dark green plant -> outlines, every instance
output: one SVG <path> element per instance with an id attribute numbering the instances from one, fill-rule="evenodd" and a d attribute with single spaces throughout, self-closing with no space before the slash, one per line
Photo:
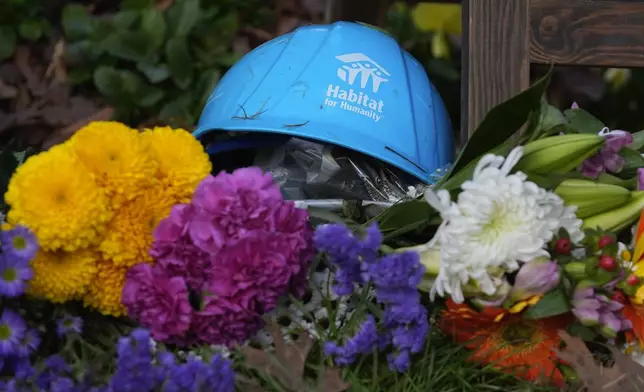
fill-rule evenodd
<path id="1" fill-rule="evenodd" d="M 12 55 L 16 46 L 20 39 L 31 41 L 35 41 L 48 34 L 52 28 L 49 23 L 44 17 L 44 12 L 43 1 L 39 0 L 0 0 L 0 61 L 7 59 Z"/>
<path id="2" fill-rule="evenodd" d="M 194 124 L 208 96 L 225 70 L 237 61 L 240 55 L 232 51 L 232 43 L 249 13 L 258 14 L 261 2 L 254 0 L 238 5 L 228 0 L 176 0 L 170 8 L 165 11 L 158 10 L 153 0 L 125 0 L 117 13 L 99 16 L 90 15 L 84 6 L 72 3 L 62 10 L 62 26 L 68 42 L 67 61 L 71 70 L 69 76 L 73 84 L 90 84 L 115 108 L 117 119 L 134 124 L 153 118 L 177 126 L 190 126 Z"/>
<path id="3" fill-rule="evenodd" d="M 453 44 L 449 45 L 450 54 L 442 58 L 436 58 L 432 50 L 435 33 L 422 32 L 417 29 L 412 18 L 410 7 L 403 2 L 396 2 L 388 11 L 385 27 L 399 42 L 407 50 L 424 66 L 431 81 L 435 86 L 447 107 L 454 129 L 460 129 L 460 48 Z"/>

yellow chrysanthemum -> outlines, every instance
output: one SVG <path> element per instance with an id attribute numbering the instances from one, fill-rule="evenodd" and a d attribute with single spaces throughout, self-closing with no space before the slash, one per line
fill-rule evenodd
<path id="1" fill-rule="evenodd" d="M 95 174 L 99 185 L 105 188 L 115 208 L 124 202 L 133 199 L 142 193 L 144 189 L 152 185 L 155 180 L 155 175 L 157 168 L 157 162 L 150 151 L 140 137 L 138 131 L 118 122 L 91 122 L 88 126 L 81 129 L 70 139 L 69 143 L 81 160 L 91 172 Z"/>
<path id="2" fill-rule="evenodd" d="M 183 129 L 173 129 L 169 127 L 158 127 L 144 131 L 141 136 L 149 145 L 159 164 L 157 175 L 163 186 L 169 189 L 178 202 L 183 203 L 189 202 L 197 186 L 212 170 L 211 162 L 201 143 L 187 131 Z"/>
<path id="3" fill-rule="evenodd" d="M 86 294 L 83 299 L 85 305 L 93 308 L 105 315 L 109 315 L 119 317 L 126 314 L 126 310 L 121 301 L 122 292 L 125 281 L 128 268 L 121 266 L 117 266 L 108 261 L 102 260 L 98 262 L 98 271 Z"/>
<path id="4" fill-rule="evenodd" d="M 152 260 L 148 253 L 153 241 L 153 232 L 160 220 L 168 216 L 175 201 L 167 191 L 159 186 L 148 189 L 141 195 L 135 199 L 124 204 L 115 214 L 107 229 L 104 239 L 99 248 L 105 259 L 111 261 L 118 266 L 131 266 L 138 263 Z"/>
<path id="5" fill-rule="evenodd" d="M 81 249 L 73 252 L 56 251 L 56 252 L 39 251 L 31 263 L 34 272 L 34 276 L 29 285 L 28 293 L 33 296 L 40 297 L 55 303 L 61 303 L 80 298 L 84 295 L 97 272 L 97 263 L 98 253 L 91 249 Z"/>
<path id="6" fill-rule="evenodd" d="M 11 208 L 7 217 L 10 223 L 24 225 L 30 228 L 38 238 L 40 246 L 46 250 L 58 250 L 73 251 L 96 243 L 111 217 L 112 213 L 105 191 L 99 187 L 93 174 L 86 170 L 80 160 L 67 145 L 59 145 L 46 152 L 31 157 L 17 169 L 10 181 L 5 199 Z"/>

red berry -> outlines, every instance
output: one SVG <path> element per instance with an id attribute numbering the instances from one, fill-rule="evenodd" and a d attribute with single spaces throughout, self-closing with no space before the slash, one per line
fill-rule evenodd
<path id="1" fill-rule="evenodd" d="M 604 235 L 599 239 L 598 244 L 599 249 L 602 249 L 607 246 L 613 244 L 614 240 L 610 235 Z"/>
<path id="2" fill-rule="evenodd" d="M 626 296 L 620 291 L 616 291 L 611 298 L 613 300 L 617 302 L 622 304 L 626 304 L 627 302 Z"/>
<path id="3" fill-rule="evenodd" d="M 555 248 L 555 252 L 559 254 L 566 255 L 570 254 L 572 250 L 573 246 L 571 241 L 567 238 L 561 238 L 556 241 Z"/>
<path id="4" fill-rule="evenodd" d="M 626 279 L 626 283 L 631 286 L 635 286 L 639 284 L 640 280 L 636 275 L 631 275 Z"/>
<path id="5" fill-rule="evenodd" d="M 600 258 L 599 263 L 599 267 L 607 271 L 613 271 L 617 268 L 617 264 L 616 260 L 612 257 L 608 255 L 602 255 Z"/>

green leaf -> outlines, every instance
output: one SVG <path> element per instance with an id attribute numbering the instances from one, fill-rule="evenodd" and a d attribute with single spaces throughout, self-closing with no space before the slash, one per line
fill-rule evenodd
<path id="1" fill-rule="evenodd" d="M 121 9 L 130 10 L 143 10 L 154 6 L 155 2 L 154 0 L 123 0 L 122 2 Z"/>
<path id="2" fill-rule="evenodd" d="M 121 76 L 118 70 L 112 67 L 104 66 L 100 66 L 95 70 L 93 78 L 94 79 L 94 83 L 98 91 L 105 96 L 113 100 L 117 100 L 121 97 L 124 88 L 122 85 Z"/>
<path id="3" fill-rule="evenodd" d="M 641 153 L 634 149 L 629 147 L 623 147 L 619 154 L 625 159 L 624 170 L 632 169 L 636 169 L 644 167 L 644 158 Z"/>
<path id="4" fill-rule="evenodd" d="M 203 73 L 199 78 L 198 85 L 202 90 L 197 92 L 197 97 L 200 106 L 206 105 L 205 104 L 215 88 L 221 78 L 221 72 L 215 69 L 211 69 Z M 198 108 L 199 112 L 203 109 L 202 108 Z"/>
<path id="5" fill-rule="evenodd" d="M 162 12 L 153 7 L 144 11 L 141 22 L 141 28 L 148 36 L 150 50 L 156 50 L 160 49 L 165 41 L 166 23 Z"/>
<path id="6" fill-rule="evenodd" d="M 557 126 L 569 123 L 567 119 L 563 113 L 555 107 L 549 104 L 544 101 L 544 107 L 542 108 L 541 115 L 540 127 L 541 131 L 546 132 Z"/>
<path id="7" fill-rule="evenodd" d="M 89 15 L 86 8 L 79 4 L 68 4 L 62 9 L 61 21 L 64 33 L 68 39 L 75 40 L 84 38 L 91 34 L 93 30 L 93 20 Z"/>
<path id="8" fill-rule="evenodd" d="M 88 62 L 88 60 L 97 60 L 96 46 L 91 41 L 87 40 L 81 40 L 79 41 L 72 42 L 66 45 L 65 56 L 65 62 L 73 67 L 70 67 L 72 70 L 78 68 L 80 65 Z"/>
<path id="9" fill-rule="evenodd" d="M 532 173 L 528 173 L 527 176 L 529 181 L 533 182 L 541 188 L 548 189 L 555 189 L 559 185 L 565 180 L 572 176 L 566 175 L 561 175 L 553 174 L 546 176 L 536 174 Z"/>
<path id="10" fill-rule="evenodd" d="M 453 61 L 451 61 L 440 59 L 429 59 L 426 65 L 427 71 L 430 74 L 449 81 L 458 81 L 460 78 L 460 73 L 455 66 Z"/>
<path id="11" fill-rule="evenodd" d="M 396 204 L 386 210 L 378 219 L 379 226 L 382 231 L 394 230 L 421 221 L 427 221 L 436 213 L 431 206 L 423 200 L 414 200 L 397 204 Z"/>
<path id="12" fill-rule="evenodd" d="M 186 89 L 190 84 L 193 74 L 193 63 L 187 44 L 185 37 L 173 37 L 167 42 L 165 50 L 169 70 L 176 85 L 182 89 Z"/>
<path id="13" fill-rule="evenodd" d="M 176 0 L 172 6 L 167 12 L 168 18 L 168 23 L 172 31 L 172 36 L 185 36 L 189 34 L 199 19 L 201 10 L 200 7 L 199 0 Z"/>
<path id="14" fill-rule="evenodd" d="M 529 319 L 539 319 L 564 314 L 570 311 L 570 306 L 567 298 L 563 291 L 559 288 L 549 292 L 542 297 L 541 300 L 527 310 L 523 315 L 524 318 Z"/>
<path id="15" fill-rule="evenodd" d="M 120 70 L 107 66 L 102 66 L 97 68 L 94 74 L 94 83 L 99 91 L 110 101 L 116 104 L 118 110 L 132 111 L 138 107 L 147 107 L 152 106 L 163 98 L 163 94 L 159 92 L 157 88 L 146 84 L 140 76 L 133 72 L 128 70 Z"/>
<path id="16" fill-rule="evenodd" d="M 88 68 L 79 68 L 75 69 L 70 69 L 67 75 L 69 82 L 73 85 L 83 84 L 92 80 L 93 76 L 92 70 Z"/>
<path id="17" fill-rule="evenodd" d="M 0 26 L 0 61 L 11 57 L 14 51 L 16 45 L 17 39 L 15 31 L 8 26 Z"/>
<path id="18" fill-rule="evenodd" d="M 622 179 L 604 172 L 605 173 L 601 173 L 598 179 L 598 182 L 608 184 L 616 185 L 624 187 L 630 190 L 635 190 L 637 186 L 637 182 L 638 182 L 636 177 L 628 179 Z"/>
<path id="19" fill-rule="evenodd" d="M 33 19 L 28 19 L 21 22 L 18 28 L 20 36 L 25 39 L 31 41 L 35 41 L 42 37 L 43 33 L 43 27 L 41 23 L 37 20 Z"/>
<path id="20" fill-rule="evenodd" d="M 10 180 L 17 167 L 19 166 L 20 162 L 14 151 L 6 146 L 5 148 L 0 154 L 0 189 L 1 195 L 4 195 L 7 191 Z M 0 199 L 4 206 L 4 197 L 1 197 Z"/>
<path id="21" fill-rule="evenodd" d="M 126 60 L 137 62 L 145 61 L 153 50 L 149 45 L 149 38 L 147 34 L 141 31 L 123 31 L 125 32 L 115 33 L 106 38 L 103 44 L 106 51 L 116 57 Z"/>
<path id="22" fill-rule="evenodd" d="M 527 89 L 516 96 L 500 104 L 489 111 L 466 144 L 454 164 L 453 168 L 444 179 L 445 181 L 469 164 L 473 160 L 500 145 L 517 132 L 526 122 L 531 112 L 538 110 L 541 106 L 541 99 L 550 81 L 552 73 L 552 67 L 547 75 Z"/>
<path id="23" fill-rule="evenodd" d="M 227 68 L 231 67 L 233 65 L 239 61 L 243 56 L 243 54 L 239 53 L 231 53 L 229 52 L 217 57 L 216 60 L 216 64 Z"/>
<path id="24" fill-rule="evenodd" d="M 490 154 L 505 156 L 514 148 L 516 144 L 520 144 L 521 140 L 526 139 L 524 137 L 518 141 L 515 141 L 511 139 L 506 140 L 505 142 L 473 160 L 457 173 L 450 175 L 448 174 L 435 185 L 436 188 L 445 189 L 451 191 L 455 190 L 460 187 L 462 183 L 472 178 L 475 167 L 483 155 Z M 445 181 L 443 180 L 449 176 L 449 178 Z"/>
<path id="25" fill-rule="evenodd" d="M 140 16 L 140 12 L 131 10 L 126 10 L 114 14 L 111 20 L 111 25 L 115 31 L 124 31 L 132 28 Z"/>
<path id="26" fill-rule="evenodd" d="M 564 114 L 568 120 L 569 126 L 577 132 L 582 133 L 587 133 L 596 134 L 600 132 L 605 126 L 601 121 L 586 111 L 582 109 L 576 108 L 578 109 L 567 109 Z"/>
<path id="27" fill-rule="evenodd" d="M 635 150 L 641 150 L 644 145 L 644 130 L 641 131 L 637 132 L 636 132 L 632 134 L 633 138 L 633 142 L 631 143 L 630 147 Z"/>
<path id="28" fill-rule="evenodd" d="M 165 80 L 170 76 L 170 72 L 166 64 L 149 64 L 144 62 L 137 64 L 137 69 L 142 72 L 151 83 L 155 84 L 161 82 Z"/>
<path id="29" fill-rule="evenodd" d="M 568 326 L 567 330 L 570 335 L 578 337 L 585 341 L 594 341 L 598 336 L 597 332 L 591 328 L 578 323 L 575 323 Z"/>
<path id="30" fill-rule="evenodd" d="M 155 105 L 162 100 L 165 94 L 163 89 L 145 84 L 143 84 L 138 90 L 136 96 L 136 103 L 141 107 L 151 107 Z"/>
<path id="31" fill-rule="evenodd" d="M 184 122 L 191 123 L 192 121 L 192 116 L 190 113 L 190 108 L 193 102 L 188 94 L 183 94 L 164 105 L 160 112 L 159 117 L 162 120 L 177 126 L 185 126 Z"/>

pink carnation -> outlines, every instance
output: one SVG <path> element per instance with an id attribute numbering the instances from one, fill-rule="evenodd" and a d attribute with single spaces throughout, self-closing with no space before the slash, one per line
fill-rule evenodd
<path id="1" fill-rule="evenodd" d="M 206 251 L 215 252 L 221 248 L 229 238 L 233 238 L 243 231 L 264 227 L 268 216 L 272 213 L 273 207 L 283 202 L 279 188 L 273 181 L 269 174 L 265 174 L 258 168 L 245 168 L 236 170 L 231 174 L 222 172 L 215 176 L 210 176 L 203 180 L 197 188 L 191 204 L 195 207 L 192 213 L 192 220 L 188 223 L 190 236 L 195 244 Z"/>
<path id="2" fill-rule="evenodd" d="M 221 345 L 225 345 L 231 347 L 237 344 L 242 343 L 251 337 L 261 329 L 263 325 L 263 321 L 260 315 L 247 309 L 234 301 L 225 298 L 207 294 L 204 298 L 204 304 L 203 309 L 194 315 L 191 327 L 191 333 L 195 335 L 198 341 L 203 343 Z"/>
<path id="3" fill-rule="evenodd" d="M 187 231 L 186 225 L 188 220 L 191 208 L 190 205 L 183 204 L 179 204 L 172 207 L 170 215 L 158 224 L 153 233 L 155 241 L 149 254 L 154 258 L 158 257 L 157 252 L 165 253 L 167 249 L 167 245 L 171 245 L 184 237 Z"/>
<path id="4" fill-rule="evenodd" d="M 287 293 L 292 274 L 288 259 L 283 252 L 288 251 L 287 240 L 277 233 L 253 231 L 240 238 L 231 241 L 218 254 L 213 264 L 213 278 L 210 287 L 211 293 L 217 296 L 229 298 L 245 308 L 261 314 L 275 309 L 279 297 Z"/>
<path id="5" fill-rule="evenodd" d="M 284 201 L 271 176 L 256 168 L 245 168 L 208 177 L 199 185 L 191 204 L 174 206 L 170 215 L 159 224 L 154 233 L 155 241 L 150 253 L 157 262 L 156 266 L 136 267 L 129 275 L 123 295 L 129 314 L 154 330 L 161 340 L 183 345 L 203 342 L 230 345 L 245 341 L 262 327 L 262 314 L 274 310 L 280 297 L 290 292 L 298 296 L 303 294 L 307 285 L 308 267 L 313 255 L 313 233 L 306 210 L 295 208 L 294 203 Z M 200 299 L 200 304 L 190 308 L 189 295 Z"/>
<path id="6" fill-rule="evenodd" d="M 187 241 L 183 241 L 170 245 L 157 245 L 156 249 L 157 259 L 157 267 L 161 272 L 167 276 L 172 277 L 178 276 L 184 278 L 189 289 L 196 291 L 200 291 L 203 285 L 211 279 L 213 271 L 211 267 L 211 256 Z"/>
<path id="7" fill-rule="evenodd" d="M 179 336 L 185 333 L 189 328 L 193 311 L 188 299 L 188 290 L 182 277 L 168 277 L 162 274 L 160 270 L 147 263 L 140 263 L 131 268 L 128 272 L 122 295 L 122 302 L 127 309 L 130 316 L 136 318 L 143 326 L 150 328 L 153 338 L 160 340 L 166 340 L 174 336 Z"/>
<path id="8" fill-rule="evenodd" d="M 291 269 L 291 273 L 293 276 L 291 283 L 293 293 L 298 297 L 304 294 L 307 286 L 308 270 L 308 266 L 314 255 L 313 238 L 313 231 L 309 223 L 307 210 L 296 208 L 294 203 L 289 201 L 281 204 L 274 209 L 270 219 L 266 221 L 267 225 L 264 230 L 280 233 L 280 235 L 286 242 L 286 246 L 283 251 Z"/>

